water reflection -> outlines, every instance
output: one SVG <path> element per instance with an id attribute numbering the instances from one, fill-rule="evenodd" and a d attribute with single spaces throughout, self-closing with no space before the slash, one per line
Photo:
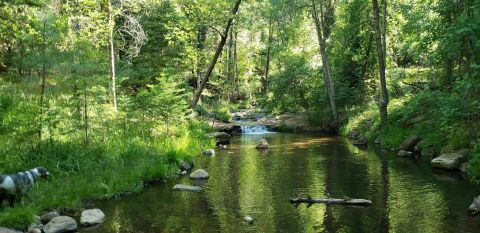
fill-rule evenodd
<path id="1" fill-rule="evenodd" d="M 246 135 L 236 138 L 228 151 L 219 151 L 214 158 L 198 157 L 197 168 L 205 168 L 210 174 L 210 179 L 205 186 L 205 192 L 198 193 L 173 192 L 171 189 L 175 183 L 192 183 L 186 178 L 149 188 L 143 193 L 120 200 L 97 202 L 96 207 L 102 208 L 108 217 L 105 223 L 95 229 L 81 230 L 85 232 L 477 232 L 480 227 L 480 219 L 468 217 L 465 210 L 474 195 L 480 193 L 479 188 L 462 179 L 443 179 L 441 174 L 433 174 L 429 166 L 422 162 L 397 158 L 391 154 L 380 153 L 373 149 L 357 148 L 344 138 L 318 135 L 284 134 L 268 134 L 264 135 Z M 322 197 L 341 197 L 363 198 L 373 200 L 374 206 L 367 208 L 358 208 L 339 206 L 314 205 L 308 209 L 305 204 L 296 208 L 288 203 L 288 199 L 298 194 L 303 196 Z M 272 146 L 271 150 L 257 151 L 255 146 L 264 136 Z M 252 216 L 255 220 L 254 225 L 247 225 L 242 218 L 247 215 Z"/>

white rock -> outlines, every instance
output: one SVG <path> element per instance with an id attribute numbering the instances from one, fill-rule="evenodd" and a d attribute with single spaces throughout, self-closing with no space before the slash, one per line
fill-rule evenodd
<path id="1" fill-rule="evenodd" d="M 90 209 L 82 212 L 81 215 L 80 222 L 82 226 L 89 226 L 96 225 L 102 223 L 105 219 L 105 214 L 99 209 Z"/>
<path id="2" fill-rule="evenodd" d="M 190 174 L 190 179 L 197 180 L 204 180 L 209 179 L 209 173 L 202 169 L 198 169 L 196 170 Z"/>
<path id="3" fill-rule="evenodd" d="M 76 221 L 72 218 L 67 216 L 58 216 L 49 221 L 50 222 L 46 225 L 45 225 L 43 229 L 45 233 L 62 233 L 75 231 L 77 229 L 77 225 Z"/>
<path id="4" fill-rule="evenodd" d="M 248 224 L 253 224 L 254 220 L 251 216 L 245 216 L 244 219 Z"/>

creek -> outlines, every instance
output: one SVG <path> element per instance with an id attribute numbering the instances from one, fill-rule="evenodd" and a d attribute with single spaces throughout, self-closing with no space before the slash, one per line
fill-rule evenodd
<path id="1" fill-rule="evenodd" d="M 336 136 L 319 134 L 291 134 L 277 133 L 259 134 L 255 132 L 234 137 L 228 150 L 217 150 L 216 157 L 197 156 L 195 169 L 202 168 L 209 172 L 210 177 L 201 193 L 172 191 L 172 187 L 177 183 L 192 184 L 188 177 L 170 180 L 163 184 L 150 186 L 143 192 L 117 200 L 97 201 L 92 205 L 103 210 L 107 217 L 106 222 L 94 228 L 81 230 L 81 232 L 146 232 L 351 232 L 480 232 L 480 219 L 468 216 L 466 211 L 474 196 L 480 194 L 480 189 L 458 173 L 443 173 L 432 169 L 426 161 L 397 158 L 393 153 L 378 150 L 373 147 L 363 148 L 354 147 L 348 139 Z M 295 195 L 301 196 L 342 198 L 347 197 L 373 200 L 372 207 L 354 207 L 316 204 L 308 208 L 305 203 L 296 208 L 287 201 Z M 268 150 L 260 151 L 254 148 L 261 138 L 266 138 L 272 147 Z M 254 224 L 248 225 L 242 218 L 248 215 L 254 217 Z"/>

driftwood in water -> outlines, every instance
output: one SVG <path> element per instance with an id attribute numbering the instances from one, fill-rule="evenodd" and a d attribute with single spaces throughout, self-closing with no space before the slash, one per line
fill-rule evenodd
<path id="1" fill-rule="evenodd" d="M 293 198 L 289 200 L 290 203 L 295 205 L 295 207 L 297 207 L 301 204 L 303 203 L 307 203 L 309 207 L 316 203 L 331 204 L 345 205 L 360 206 L 368 206 L 372 205 L 372 201 L 364 199 L 358 199 L 346 198 L 340 199 L 334 198 L 320 199 L 308 197 L 307 198 L 301 197 L 296 197 L 298 198 Z"/>
<path id="2" fill-rule="evenodd" d="M 480 196 L 478 197 L 473 199 L 473 201 L 468 210 L 469 215 L 471 216 L 475 216 L 479 214 L 480 212 Z"/>

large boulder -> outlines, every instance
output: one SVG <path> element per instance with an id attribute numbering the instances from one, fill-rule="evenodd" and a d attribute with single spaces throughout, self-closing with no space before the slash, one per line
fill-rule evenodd
<path id="1" fill-rule="evenodd" d="M 59 216 L 54 218 L 45 225 L 43 229 L 45 233 L 62 233 L 73 232 L 77 230 L 77 225 L 76 221 L 72 218 L 67 216 Z"/>
<path id="2" fill-rule="evenodd" d="M 412 137 L 408 137 L 399 147 L 399 150 L 412 151 L 417 144 L 421 141 L 421 138 L 417 136 L 410 136 Z"/>
<path id="3" fill-rule="evenodd" d="M 83 226 L 91 226 L 96 225 L 102 223 L 105 219 L 105 214 L 99 209 L 88 209 L 90 210 L 86 210 L 81 213 L 80 224 Z"/>
<path id="4" fill-rule="evenodd" d="M 1 227 L 0 228 L 0 233 L 21 233 L 23 232 L 19 231 L 12 229 Z"/>
<path id="5" fill-rule="evenodd" d="M 174 184 L 173 190 L 178 191 L 183 191 L 196 192 L 200 192 L 204 189 L 202 187 L 196 186 L 187 185 L 181 184 L 176 184 L 175 186 Z"/>
<path id="6" fill-rule="evenodd" d="M 209 175 L 208 172 L 202 169 L 198 169 L 196 170 L 190 174 L 190 179 L 195 180 L 205 180 L 209 179 Z"/>
<path id="7" fill-rule="evenodd" d="M 208 135 L 209 137 L 214 138 L 217 143 L 222 144 L 226 144 L 230 143 L 231 136 L 230 135 L 230 134 L 223 132 L 216 132 Z"/>
<path id="8" fill-rule="evenodd" d="M 270 148 L 269 144 L 266 139 L 262 139 L 258 142 L 260 143 L 255 147 L 258 149 L 266 149 Z"/>
<path id="9" fill-rule="evenodd" d="M 464 157 L 462 154 L 454 153 L 450 153 L 448 154 L 444 154 L 438 157 L 434 158 L 431 162 L 432 167 L 446 169 L 451 170 L 455 170 L 460 168 L 460 165 Z"/>

